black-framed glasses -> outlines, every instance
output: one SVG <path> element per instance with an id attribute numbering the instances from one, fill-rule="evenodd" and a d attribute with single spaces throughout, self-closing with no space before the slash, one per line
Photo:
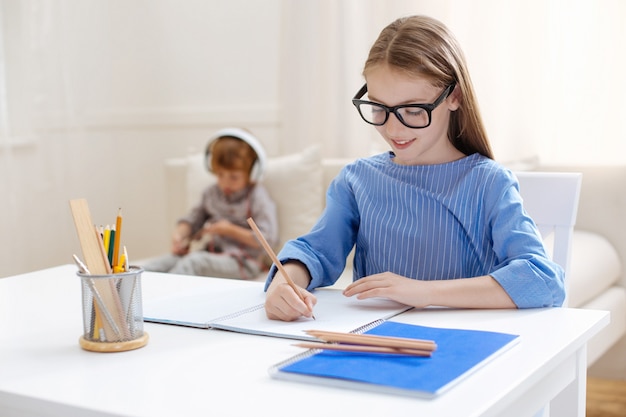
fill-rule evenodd
<path id="1" fill-rule="evenodd" d="M 387 122 L 390 113 L 393 112 L 400 122 L 404 125 L 410 128 L 427 128 L 431 123 L 432 111 L 440 105 L 452 92 L 456 84 L 455 82 L 446 87 L 439 97 L 431 104 L 408 104 L 389 107 L 382 104 L 364 100 L 359 100 L 364 96 L 367 91 L 367 84 L 364 84 L 351 101 L 356 108 L 363 120 L 368 123 L 377 126 L 382 126 Z"/>

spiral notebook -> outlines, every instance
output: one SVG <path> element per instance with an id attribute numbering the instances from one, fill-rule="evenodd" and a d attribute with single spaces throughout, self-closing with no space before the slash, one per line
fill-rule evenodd
<path id="1" fill-rule="evenodd" d="M 387 299 L 377 299 L 361 300 L 345 297 L 340 289 L 318 289 L 314 293 L 318 300 L 314 309 L 315 319 L 302 318 L 291 322 L 286 322 L 267 319 L 264 307 L 265 296 L 263 283 L 198 277 L 191 290 L 177 292 L 161 298 L 144 300 L 143 307 L 144 321 L 149 322 L 209 329 L 218 329 L 251 334 L 302 340 L 316 340 L 303 332 L 312 328 L 331 331 L 352 332 L 365 326 L 374 325 L 410 309 L 411 308 Z M 149 285 L 149 280 L 145 279 L 143 285 Z"/>
<path id="2" fill-rule="evenodd" d="M 403 337 L 436 341 L 437 348 L 430 357 L 424 357 L 369 353 L 358 353 L 334 351 L 308 350 L 270 368 L 269 373 L 272 378 L 299 382 L 321 384 L 330 386 L 428 398 L 440 394 L 515 344 L 519 339 L 518 335 L 485 331 L 427 327 L 390 321 L 386 321 L 364 329 L 364 334 Z"/>

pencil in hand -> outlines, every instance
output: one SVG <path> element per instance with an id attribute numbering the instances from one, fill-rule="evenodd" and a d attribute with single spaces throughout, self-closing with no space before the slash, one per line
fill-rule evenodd
<path id="1" fill-rule="evenodd" d="M 260 242 L 264 249 L 284 278 L 288 284 L 293 290 L 300 298 L 306 305 L 305 297 L 301 292 L 299 288 L 290 277 L 279 260 L 269 244 L 262 234 L 258 227 L 251 217 L 246 220 L 250 226 Z M 312 314 L 312 318 L 315 319 L 315 318 Z"/>

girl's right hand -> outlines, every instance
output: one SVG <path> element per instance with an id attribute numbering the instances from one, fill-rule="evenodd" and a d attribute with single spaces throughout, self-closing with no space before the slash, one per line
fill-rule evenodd
<path id="1" fill-rule="evenodd" d="M 317 301 L 315 296 L 303 288 L 307 285 L 310 280 L 307 268 L 300 264 L 290 263 L 284 266 L 287 272 L 298 288 L 301 295 L 298 295 L 278 271 L 268 289 L 266 295 L 265 308 L 267 317 L 272 320 L 293 321 L 303 316 L 309 318 L 313 318 L 313 308 Z"/>

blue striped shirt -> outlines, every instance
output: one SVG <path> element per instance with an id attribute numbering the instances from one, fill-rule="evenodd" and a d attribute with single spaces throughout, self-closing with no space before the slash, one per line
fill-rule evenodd
<path id="1" fill-rule="evenodd" d="M 333 284 L 343 271 L 347 256 L 355 243 L 354 279 L 388 271 L 410 278 L 424 280 L 441 280 L 491 275 L 504 289 L 519 308 L 561 306 L 564 299 L 564 274 L 562 268 L 548 259 L 537 228 L 523 208 L 517 180 L 511 172 L 489 158 L 476 154 L 446 164 L 409 166 L 393 163 L 391 152 L 356 161 L 346 166 L 332 182 L 327 192 L 327 206 L 310 233 L 286 243 L 278 255 L 281 261 L 298 260 L 306 265 L 312 277 L 308 290 Z"/>

